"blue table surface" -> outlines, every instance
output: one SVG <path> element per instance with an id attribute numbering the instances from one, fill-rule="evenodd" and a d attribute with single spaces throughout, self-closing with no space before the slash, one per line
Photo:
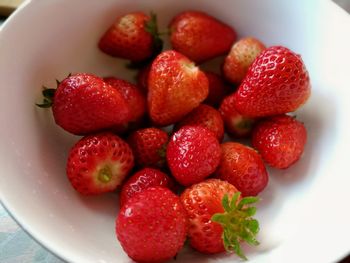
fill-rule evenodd
<path id="1" fill-rule="evenodd" d="M 30 236 L 24 231 L 21 228 L 8 214 L 0 202 L 0 263 L 64 263 L 64 262 L 48 251 L 39 244 Z M 350 11 L 350 0 L 334 0 L 341 6 L 349 11 Z M 348 259 L 344 259 L 343 263 L 350 262 L 350 257 L 346 258 Z M 0 26 L 2 22 L 0 19 Z"/>

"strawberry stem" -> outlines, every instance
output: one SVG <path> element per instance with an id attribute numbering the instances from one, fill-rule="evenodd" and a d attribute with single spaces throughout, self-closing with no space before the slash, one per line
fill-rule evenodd
<path id="1" fill-rule="evenodd" d="M 106 166 L 102 168 L 98 173 L 98 180 L 103 183 L 107 183 L 111 180 L 112 176 L 112 172 L 109 166 Z"/>
<path id="2" fill-rule="evenodd" d="M 256 236 L 259 231 L 259 224 L 257 220 L 251 217 L 256 214 L 256 208 L 249 205 L 258 202 L 258 197 L 245 197 L 238 201 L 241 193 L 237 191 L 233 196 L 230 201 L 226 193 L 222 200 L 222 205 L 225 211 L 224 213 L 217 213 L 212 216 L 211 220 L 220 224 L 223 228 L 223 232 L 222 237 L 225 249 L 229 252 L 233 251 L 240 257 L 245 260 L 247 259 L 242 250 L 240 246 L 240 241 L 245 241 L 251 245 L 257 245 L 260 243 L 256 240 Z"/>

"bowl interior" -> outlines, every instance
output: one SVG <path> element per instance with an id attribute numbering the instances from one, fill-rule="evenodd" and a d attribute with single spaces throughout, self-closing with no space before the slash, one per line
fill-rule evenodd
<path id="1" fill-rule="evenodd" d="M 297 117 L 305 123 L 308 131 L 308 141 L 303 158 L 290 169 L 279 171 L 270 168 L 270 183 L 262 195 L 257 216 L 261 223 L 260 246 L 256 248 L 245 247 L 249 258 L 261 262 L 276 254 L 278 250 L 309 227 L 307 218 L 309 202 L 318 196 L 327 183 L 326 175 L 333 165 L 332 160 L 345 128 L 341 121 L 346 117 L 341 113 L 347 106 L 342 98 L 341 82 L 331 88 L 339 90 L 337 96 L 328 92 L 329 86 L 333 79 L 322 74 L 326 69 L 319 54 L 326 43 L 315 45 L 325 39 L 321 30 L 328 30 L 318 26 L 325 9 L 313 1 L 297 1 L 293 2 L 271 1 L 222 0 L 219 5 L 216 1 L 205 0 L 201 1 L 149 0 L 124 1 L 120 0 L 90 1 L 79 0 L 71 1 L 47 1 L 29 1 L 7 22 L 0 35 L 0 71 L 2 86 L 0 91 L 1 119 L 3 126 L 0 132 L 2 140 L 0 155 L 2 174 L 0 178 L 1 199 L 18 221 L 41 242 L 60 256 L 72 262 L 130 262 L 116 240 L 114 229 L 115 218 L 118 212 L 118 194 L 109 194 L 97 197 L 83 197 L 73 190 L 65 176 L 65 166 L 68 150 L 80 138 L 68 134 L 55 125 L 50 111 L 37 108 L 34 103 L 40 101 L 41 86 L 55 87 L 55 79 L 62 79 L 72 72 L 88 72 L 103 76 L 111 75 L 133 81 L 137 72 L 125 69 L 126 61 L 108 57 L 99 51 L 96 45 L 99 38 L 117 16 L 132 11 L 153 11 L 157 13 L 161 29 L 165 30 L 171 18 L 181 11 L 191 9 L 204 11 L 235 27 L 239 36 L 256 36 L 269 46 L 279 44 L 284 45 L 301 54 L 309 70 L 313 86 L 313 93 L 308 103 L 297 113 Z M 234 256 L 218 255 L 209 257 L 201 255 L 188 248 L 178 255 L 178 262 L 227 262 L 238 258 Z"/>

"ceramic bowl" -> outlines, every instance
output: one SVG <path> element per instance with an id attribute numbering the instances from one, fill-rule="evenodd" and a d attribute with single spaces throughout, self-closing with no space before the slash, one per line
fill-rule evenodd
<path id="1" fill-rule="evenodd" d="M 334 262 L 349 253 L 350 219 L 349 207 L 350 195 L 349 157 L 350 135 L 349 121 L 350 109 L 349 72 L 350 16 L 330 1 L 291 1 L 203 0 L 199 1 L 153 0 L 109 0 L 97 1 L 75 0 L 53 0 L 49 1 L 29 0 L 7 20 L 0 31 L 0 118 L 1 122 L 0 137 L 0 200 L 20 225 L 42 244 L 60 257 L 70 262 L 98 263 L 115 262 L 130 262 L 116 239 L 114 230 L 115 220 L 119 207 L 116 193 L 95 197 L 83 197 L 73 190 L 66 177 L 65 166 L 68 150 L 80 137 L 70 135 L 54 124 L 50 110 L 39 109 L 34 104 L 40 100 L 42 84 L 54 88 L 56 79 L 62 79 L 71 72 L 90 72 L 101 76 L 113 75 L 132 80 L 136 74 L 125 68 L 126 61 L 109 57 L 98 50 L 96 42 L 118 15 L 137 10 L 157 12 L 160 25 L 164 30 L 172 17 L 181 11 L 191 9 L 204 11 L 233 26 L 237 30 L 239 37 L 254 36 L 260 39 L 267 45 L 285 45 L 301 55 L 310 73 L 312 84 L 312 96 L 306 105 L 296 113 L 298 118 L 305 123 L 309 136 L 304 155 L 300 161 L 289 169 L 281 171 L 270 169 L 270 183 L 262 195 L 257 216 L 261 224 L 261 231 L 258 238 L 261 244 L 253 248 L 244 247 L 251 262 Z M 222 255 L 206 256 L 187 248 L 178 255 L 176 262 L 239 262 L 239 258 L 234 255 Z"/>

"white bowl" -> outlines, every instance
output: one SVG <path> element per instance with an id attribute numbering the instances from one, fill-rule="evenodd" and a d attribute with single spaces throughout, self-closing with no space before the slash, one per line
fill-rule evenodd
<path id="1" fill-rule="evenodd" d="M 0 190 L 1 200 L 16 220 L 38 241 L 65 260 L 72 262 L 130 262 L 115 238 L 114 223 L 118 210 L 117 196 L 113 194 L 96 197 L 82 197 L 74 191 L 66 178 L 65 165 L 68 149 L 79 138 L 68 134 L 54 124 L 50 111 L 37 108 L 34 103 L 40 100 L 41 85 L 55 87 L 55 79 L 62 79 L 71 72 L 92 72 L 103 76 L 112 74 L 132 80 L 135 75 L 124 68 L 125 61 L 111 58 L 101 53 L 96 46 L 99 37 L 118 15 L 137 10 L 153 11 L 158 14 L 161 28 L 165 28 L 171 18 L 180 11 L 190 9 L 203 10 L 234 26 L 241 36 L 256 36 L 268 45 L 282 44 L 301 54 L 311 75 L 313 90 L 310 100 L 297 114 L 307 127 L 309 138 L 303 158 L 291 168 L 283 171 L 270 170 L 271 178 L 268 188 L 263 193 L 257 216 L 261 221 L 260 245 L 256 248 L 244 247 L 251 262 L 329 262 L 337 260 L 349 253 L 350 219 L 349 207 L 350 195 L 349 156 L 350 136 L 349 119 L 350 111 L 348 74 L 349 76 L 350 18 L 346 13 L 329 1 L 266 1 L 228 0 L 214 1 L 136 0 L 132 1 L 122 0 L 89 1 L 83 0 L 57 0 L 45 1 L 33 0 L 25 3 L 4 25 L 0 33 L 0 103 L 1 107 Z M 235 255 L 203 256 L 188 248 L 178 255 L 176 262 L 225 262 L 240 261 Z"/>

